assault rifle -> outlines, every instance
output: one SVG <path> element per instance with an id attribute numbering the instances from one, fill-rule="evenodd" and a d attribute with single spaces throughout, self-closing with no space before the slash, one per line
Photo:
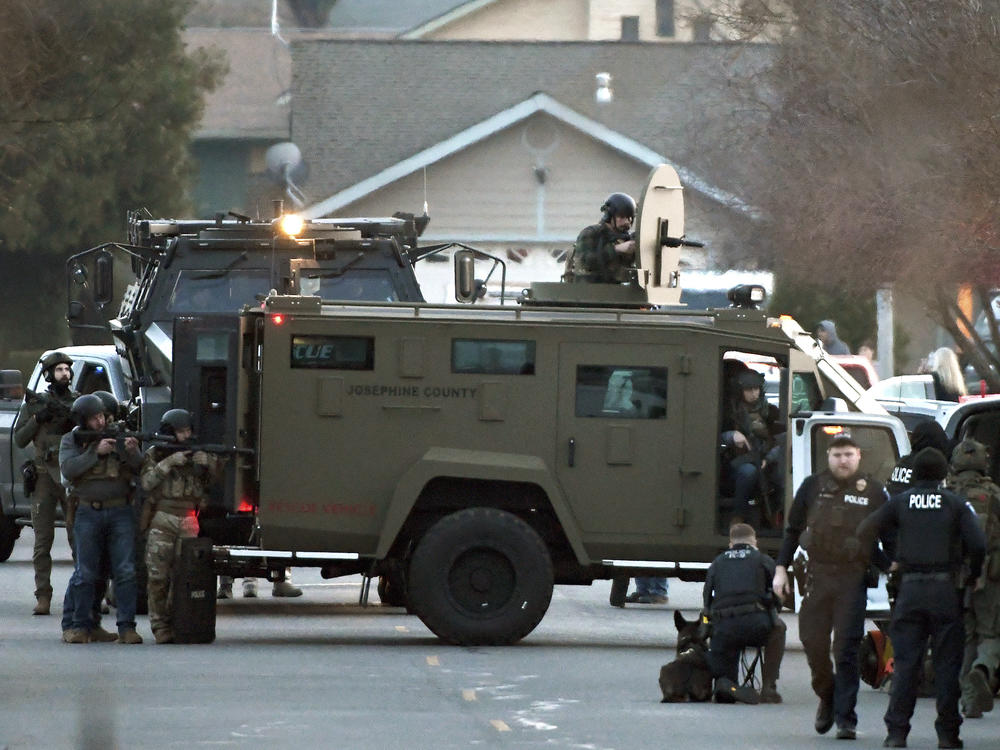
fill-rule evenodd
<path id="1" fill-rule="evenodd" d="M 53 398 L 47 393 L 39 393 L 30 389 L 25 389 L 25 405 L 40 403 L 44 406 L 35 413 L 36 420 L 40 422 L 50 421 L 56 423 L 73 423 L 73 418 L 71 412 L 71 407 L 61 400 Z M 47 419 L 37 419 L 43 415 L 47 415 Z"/>
<path id="2" fill-rule="evenodd" d="M 141 444 L 148 444 L 168 454 L 179 452 L 191 454 L 198 451 L 221 455 L 255 455 L 252 449 L 220 444 L 196 443 L 193 439 L 179 443 L 174 436 L 161 433 L 139 432 L 124 430 L 109 429 L 103 430 L 78 430 L 74 434 L 79 443 L 86 444 L 104 439 L 115 439 L 118 448 L 123 448 L 125 439 L 134 438 Z"/>

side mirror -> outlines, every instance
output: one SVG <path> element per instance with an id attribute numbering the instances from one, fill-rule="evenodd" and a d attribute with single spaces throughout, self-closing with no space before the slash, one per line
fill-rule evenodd
<path id="1" fill-rule="evenodd" d="M 24 390 L 21 370 L 0 370 L 0 400 L 13 400 L 20 401 L 24 396 Z"/>
<path id="2" fill-rule="evenodd" d="M 475 256 L 470 250 L 459 250 L 454 253 L 455 299 L 460 303 L 471 304 L 477 299 L 478 291 L 475 276 Z"/>
<path id="3" fill-rule="evenodd" d="M 103 251 L 96 256 L 95 263 L 94 300 L 96 304 L 103 306 L 109 304 L 113 298 L 113 265 L 114 261 L 111 252 Z"/>

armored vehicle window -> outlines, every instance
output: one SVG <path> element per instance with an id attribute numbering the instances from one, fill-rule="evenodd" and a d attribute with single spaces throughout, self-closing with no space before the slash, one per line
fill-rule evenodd
<path id="1" fill-rule="evenodd" d="M 256 294 L 266 294 L 271 287 L 270 272 L 266 269 L 255 269 L 243 270 L 236 269 L 228 271 L 218 270 L 183 270 L 179 272 L 175 285 L 167 306 L 168 311 L 174 313 L 236 313 L 243 305 L 255 303 Z"/>
<path id="2" fill-rule="evenodd" d="M 395 301 L 399 299 L 388 271 L 377 270 L 352 269 L 338 275 L 326 275 L 322 272 L 302 273 L 299 279 L 299 293 L 303 295 L 319 296 L 325 300 L 378 301 Z"/>
<path id="3" fill-rule="evenodd" d="M 849 431 L 861 449 L 860 472 L 869 474 L 879 481 L 884 483 L 889 477 L 899 457 L 896 451 L 896 443 L 889 428 L 858 425 L 849 425 Z M 827 468 L 828 464 L 826 452 L 832 436 L 840 431 L 840 426 L 822 425 L 814 425 L 812 435 L 812 472 L 818 472 Z"/>
<path id="4" fill-rule="evenodd" d="M 370 337 L 302 335 L 291 337 L 291 369 L 330 369 L 353 370 L 374 370 L 374 339 Z"/>
<path id="5" fill-rule="evenodd" d="M 666 419 L 667 368 L 594 365 L 577 365 L 575 416 L 580 417 L 598 417 L 622 419 Z"/>
<path id="6" fill-rule="evenodd" d="M 535 371 L 535 341 L 529 341 L 462 339 L 453 339 L 452 344 L 452 372 L 467 374 L 492 374 L 533 375 Z"/>
<path id="7" fill-rule="evenodd" d="M 822 402 L 822 396 L 814 373 L 806 372 L 794 372 L 792 383 L 792 401 L 790 413 L 796 413 L 815 410 L 819 408 Z"/>

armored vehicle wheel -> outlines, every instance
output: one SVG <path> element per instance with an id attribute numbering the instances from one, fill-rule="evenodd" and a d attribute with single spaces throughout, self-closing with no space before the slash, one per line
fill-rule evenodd
<path id="1" fill-rule="evenodd" d="M 17 526 L 13 520 L 0 513 L 0 562 L 6 561 L 12 553 L 14 545 L 20 534 L 21 528 Z"/>
<path id="2" fill-rule="evenodd" d="M 426 626 L 445 641 L 460 645 L 505 645 L 518 641 L 534 629 L 547 610 L 553 590 L 553 570 L 548 550 L 537 532 L 513 514 L 490 508 L 473 508 L 451 514 L 437 522 L 421 539 L 411 559 L 409 575 L 409 602 Z"/>

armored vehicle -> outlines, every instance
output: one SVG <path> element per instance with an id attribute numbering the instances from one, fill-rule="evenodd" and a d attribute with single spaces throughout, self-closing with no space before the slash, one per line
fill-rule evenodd
<path id="1" fill-rule="evenodd" d="M 174 403 L 202 415 L 220 396 L 205 384 L 217 376 L 226 386 L 222 420 L 199 426 L 208 440 L 248 449 L 233 475 L 233 496 L 254 509 L 254 545 L 217 549 L 222 568 L 249 555 L 263 571 L 291 565 L 321 565 L 325 575 L 382 574 L 432 631 L 451 643 L 510 643 L 531 632 L 547 608 L 553 584 L 581 584 L 622 575 L 667 574 L 696 580 L 727 541 L 729 514 L 719 436 L 729 380 L 745 360 L 768 363 L 780 371 L 779 415 L 788 432 L 782 481 L 759 500 L 762 548 L 774 554 L 781 534 L 781 514 L 804 476 L 823 465 L 829 436 L 849 428 L 863 449 L 863 469 L 884 478 L 908 444 L 901 422 L 886 415 L 843 410 L 865 408 L 864 396 L 798 325 L 746 306 L 709 311 L 438 306 L 425 304 L 324 302 L 319 297 L 271 295 L 238 317 L 185 317 L 175 321 Z"/>

